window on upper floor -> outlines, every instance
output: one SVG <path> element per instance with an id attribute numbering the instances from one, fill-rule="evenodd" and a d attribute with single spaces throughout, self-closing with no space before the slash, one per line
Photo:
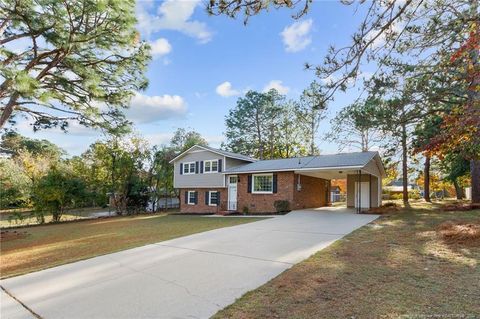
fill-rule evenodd
<path id="1" fill-rule="evenodd" d="M 204 161 L 204 173 L 209 173 L 218 172 L 218 160 L 206 160 L 208 161 Z"/>
<path id="2" fill-rule="evenodd" d="M 195 174 L 195 162 L 188 162 L 183 164 L 183 174 Z"/>

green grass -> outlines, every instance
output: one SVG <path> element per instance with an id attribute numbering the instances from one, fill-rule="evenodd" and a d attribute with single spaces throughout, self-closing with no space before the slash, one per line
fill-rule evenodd
<path id="1" fill-rule="evenodd" d="M 433 318 L 480 318 L 480 244 L 469 245 L 446 243 L 437 232 L 437 226 L 443 222 L 452 220 L 480 223 L 480 211 L 442 212 L 437 204 L 416 204 L 388 216 L 383 216 L 293 267 L 259 288 L 246 294 L 230 306 L 216 314 L 215 318 Z"/>
<path id="2" fill-rule="evenodd" d="M 199 216 L 164 215 L 141 215 L 132 217 L 120 217 L 55 224 L 21 228 L 14 230 L 20 235 L 14 235 L 12 228 L 8 231 L 12 238 L 2 239 L 0 249 L 0 277 L 4 278 L 23 274 L 67 263 L 161 241 L 218 228 L 236 225 L 260 220 L 260 218 L 207 218 Z"/>

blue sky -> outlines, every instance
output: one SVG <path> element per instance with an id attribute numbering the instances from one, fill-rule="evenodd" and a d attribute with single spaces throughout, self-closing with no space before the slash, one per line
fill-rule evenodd
<path id="1" fill-rule="evenodd" d="M 201 1 L 141 1 L 137 3 L 138 28 L 143 39 L 151 43 L 154 57 L 149 66 L 147 74 L 150 83 L 147 90 L 136 95 L 127 114 L 135 123 L 136 131 L 153 145 L 167 143 L 176 127 L 192 128 L 206 137 L 211 146 L 218 147 L 223 140 L 224 118 L 230 108 L 234 107 L 237 99 L 248 89 L 261 91 L 273 87 L 286 94 L 288 98 L 295 98 L 316 78 L 312 72 L 304 70 L 304 62 L 317 63 L 321 62 L 329 45 L 334 44 L 338 46 L 347 44 L 361 17 L 355 5 L 347 6 L 335 1 L 317 1 L 312 4 L 310 12 L 299 20 L 292 19 L 291 15 L 297 11 L 288 9 L 274 10 L 251 18 L 245 27 L 241 18 L 235 20 L 221 16 L 207 16 Z M 20 133 L 37 138 L 46 138 L 64 148 L 72 155 L 80 154 L 94 141 L 102 135 L 74 124 L 67 135 L 55 129 L 33 134 L 27 123 L 20 122 L 17 126 Z M 323 153 L 337 152 L 336 146 L 323 140 L 322 136 L 329 130 L 329 120 L 338 110 L 352 102 L 358 95 L 358 89 L 354 86 L 348 93 L 337 93 L 328 110 L 329 116 L 321 124 L 317 143 Z"/>

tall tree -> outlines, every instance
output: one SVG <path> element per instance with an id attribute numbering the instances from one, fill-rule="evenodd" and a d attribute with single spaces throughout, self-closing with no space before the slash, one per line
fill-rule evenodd
<path id="1" fill-rule="evenodd" d="M 34 129 L 58 126 L 65 130 L 72 119 L 84 125 L 108 126 L 111 121 L 123 121 L 121 109 L 127 106 L 130 98 L 134 92 L 146 88 L 147 81 L 143 74 L 149 59 L 148 45 L 139 41 L 139 36 L 135 29 L 135 0 L 90 1 L 22 0 L 2 0 L 0 4 L 0 78 L 4 81 L 0 83 L 0 129 L 17 114 L 32 117 Z"/>
<path id="2" fill-rule="evenodd" d="M 374 123 L 370 117 L 373 109 L 375 109 L 379 101 L 371 98 L 364 101 L 357 102 L 350 105 L 338 112 L 336 116 L 331 121 L 331 129 L 327 136 L 329 140 L 334 141 L 338 144 L 340 149 L 349 148 L 359 149 L 361 151 L 368 151 L 373 147 L 379 145 L 381 139 L 385 139 L 385 136 L 381 134 L 379 127 Z"/>
<path id="3" fill-rule="evenodd" d="M 268 93 L 263 93 L 252 91 L 248 91 L 245 96 L 238 99 L 236 107 L 230 110 L 226 118 L 226 136 L 227 140 L 226 147 L 235 152 L 246 154 L 262 159 L 266 158 L 269 151 L 269 139 L 273 140 L 275 137 L 276 124 L 279 118 L 281 108 L 278 103 L 278 96 L 277 91 L 273 90 Z"/>
<path id="4" fill-rule="evenodd" d="M 180 153 L 186 150 L 195 145 L 201 145 L 208 146 L 208 143 L 205 138 L 201 136 L 201 134 L 193 130 L 187 130 L 183 128 L 178 128 L 174 133 L 174 134 L 170 141 L 171 147 Z"/>
<path id="5" fill-rule="evenodd" d="M 305 121 L 306 116 L 308 116 L 296 101 L 290 100 L 283 103 L 282 112 L 275 126 L 276 136 L 269 141 L 273 148 L 270 152 L 274 158 L 288 158 L 296 156 L 304 156 L 311 153 L 311 143 L 308 142 L 310 136 L 309 131 L 310 126 Z M 317 154 L 318 150 L 315 146 L 315 152 L 312 154 Z"/>
<path id="6" fill-rule="evenodd" d="M 372 124 L 378 126 L 381 131 L 391 137 L 390 149 L 400 148 L 401 153 L 403 192 L 403 199 L 404 203 L 408 203 L 408 157 L 411 150 L 411 146 L 413 136 L 412 133 L 416 125 L 427 115 L 436 111 L 436 108 L 426 108 L 419 97 L 416 88 L 418 83 L 416 79 L 403 79 L 400 73 L 400 77 L 386 77 L 382 76 L 374 77 L 369 88 L 369 92 L 373 98 L 377 102 L 376 106 L 368 109 L 368 115 Z"/>
<path id="7" fill-rule="evenodd" d="M 319 153 L 319 149 L 316 145 L 316 140 L 317 134 L 321 120 L 325 118 L 325 111 L 327 107 L 327 102 L 324 98 L 323 88 L 314 80 L 306 90 L 304 90 L 300 98 L 299 107 L 299 118 L 301 125 L 302 123 L 310 146 L 309 154 L 314 155 Z"/>
<path id="8" fill-rule="evenodd" d="M 414 152 L 417 153 L 422 152 L 425 159 L 424 164 L 423 176 L 424 186 L 424 197 L 425 201 L 430 202 L 430 173 L 431 159 L 432 155 L 430 151 L 428 150 L 428 146 L 433 138 L 440 134 L 440 126 L 442 122 L 441 116 L 434 114 L 435 115 L 426 116 L 415 128 L 413 133 L 414 135 L 413 144 Z"/>

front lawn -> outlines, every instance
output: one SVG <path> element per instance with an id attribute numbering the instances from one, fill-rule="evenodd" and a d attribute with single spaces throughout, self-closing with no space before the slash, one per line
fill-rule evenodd
<path id="1" fill-rule="evenodd" d="M 159 215 L 142 215 L 131 217 L 120 217 L 29 227 L 16 229 L 3 230 L 0 251 L 0 272 L 1 278 L 14 276 L 100 255 L 196 233 L 223 227 L 231 226 L 259 220 L 259 218 L 207 218 L 199 216 Z"/>
<path id="2" fill-rule="evenodd" d="M 439 225 L 450 220 L 480 225 L 480 210 L 455 212 L 443 212 L 438 205 L 413 204 L 413 208 L 403 209 L 388 216 L 384 216 L 354 232 L 303 262 L 291 268 L 261 287 L 246 294 L 232 305 L 216 314 L 216 318 L 417 318 L 480 318 L 480 240 L 463 243 L 448 241 L 441 237 Z"/>

